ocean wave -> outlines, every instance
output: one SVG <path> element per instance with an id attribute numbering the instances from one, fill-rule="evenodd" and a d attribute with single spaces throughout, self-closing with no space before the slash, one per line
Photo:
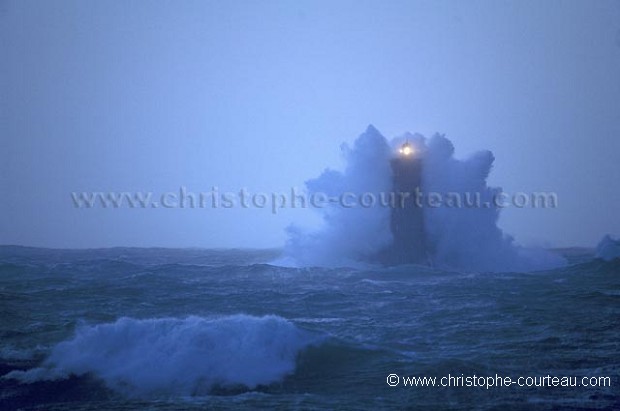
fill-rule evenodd
<path id="1" fill-rule="evenodd" d="M 273 315 L 257 317 L 242 314 L 213 319 L 192 316 L 182 319 L 171 318 L 147 319 L 120 318 L 114 323 L 78 327 L 74 337 L 56 345 L 41 367 L 25 371 L 13 371 L 3 377 L 29 383 L 40 381 L 65 379 L 71 376 L 92 375 L 104 381 L 109 388 L 130 396 L 184 396 L 208 394 L 213 388 L 243 386 L 250 389 L 280 381 L 295 371 L 297 358 L 300 352 L 309 346 L 321 343 L 325 336 L 299 328 L 286 319 Z"/>
<path id="2" fill-rule="evenodd" d="M 607 234 L 599 243 L 596 248 L 596 256 L 604 260 L 609 261 L 620 258 L 620 240 L 616 240 Z"/>

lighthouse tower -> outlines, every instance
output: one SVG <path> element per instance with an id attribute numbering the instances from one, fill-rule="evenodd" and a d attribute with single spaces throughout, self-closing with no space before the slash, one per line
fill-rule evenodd
<path id="1" fill-rule="evenodd" d="M 427 246 L 425 237 L 423 207 L 416 200 L 416 191 L 421 190 L 423 158 L 413 145 L 407 141 L 400 148 L 398 155 L 391 160 L 391 165 L 393 177 L 393 190 L 396 200 L 391 209 L 390 226 L 394 242 L 387 253 L 388 264 L 409 264 L 413 263 L 422 264 L 428 263 Z"/>

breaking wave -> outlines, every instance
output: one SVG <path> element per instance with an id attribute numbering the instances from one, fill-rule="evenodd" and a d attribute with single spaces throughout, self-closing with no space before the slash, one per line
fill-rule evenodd
<path id="1" fill-rule="evenodd" d="M 477 193 L 481 198 L 485 207 L 427 207 L 424 211 L 424 223 L 429 263 L 439 268 L 472 271 L 530 271 L 556 268 L 566 264 L 565 259 L 542 249 L 525 248 L 517 244 L 511 236 L 503 232 L 497 225 L 500 209 L 491 199 L 502 192 L 501 188 L 487 186 L 487 179 L 493 166 L 494 156 L 490 151 L 481 151 L 465 159 L 454 158 L 454 145 L 444 135 L 436 134 L 429 139 L 419 134 L 407 134 L 389 141 L 371 125 L 367 130 L 357 138 L 352 147 L 346 144 L 342 146 L 346 165 L 343 171 L 326 169 L 319 177 L 305 182 L 309 194 L 321 192 L 331 197 L 347 192 L 356 194 L 389 192 L 392 188 L 392 173 L 390 161 L 403 143 L 408 140 L 423 162 L 421 189 L 425 192 L 448 193 Z M 324 219 L 321 229 L 311 231 L 294 225 L 288 228 L 288 240 L 282 261 L 294 266 L 357 266 L 361 264 L 378 262 L 377 256 L 392 244 L 393 238 L 390 228 L 390 209 L 379 204 L 369 207 L 346 208 L 336 203 L 318 209 Z"/>
<path id="2" fill-rule="evenodd" d="M 25 383 L 49 380 L 67 379 L 71 376 L 92 375 L 104 381 L 109 388 L 124 394 L 138 397 L 176 395 L 185 396 L 206 394 L 215 387 L 228 387 L 243 386 L 251 389 L 261 385 L 267 385 L 281 380 L 295 371 L 297 358 L 300 352 L 311 345 L 319 343 L 324 337 L 298 327 L 286 319 L 273 315 L 261 317 L 235 315 L 216 319 L 207 319 L 195 316 L 179 319 L 172 318 L 148 319 L 121 318 L 113 323 L 79 327 L 73 337 L 56 345 L 41 367 L 25 371 L 13 371 L 4 377 L 18 380 Z"/>

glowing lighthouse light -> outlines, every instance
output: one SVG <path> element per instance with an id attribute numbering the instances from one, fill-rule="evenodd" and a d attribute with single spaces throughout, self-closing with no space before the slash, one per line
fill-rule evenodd
<path id="1" fill-rule="evenodd" d="M 408 142 L 407 142 L 403 144 L 399 150 L 399 152 L 405 156 L 409 156 L 413 154 L 415 150 L 414 149 L 412 145 Z"/>

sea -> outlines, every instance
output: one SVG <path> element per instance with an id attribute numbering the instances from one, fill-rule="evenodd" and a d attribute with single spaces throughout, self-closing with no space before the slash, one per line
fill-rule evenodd
<path id="1" fill-rule="evenodd" d="M 280 250 L 235 250 L 128 248 L 65 250 L 4 246 L 0 248 L 0 410 L 420 410 L 551 410 L 620 409 L 620 260 L 606 261 L 595 258 L 592 249 L 556 249 L 569 260 L 568 266 L 550 271 L 501 273 L 467 273 L 417 266 L 347 268 L 285 267 L 277 264 Z"/>

